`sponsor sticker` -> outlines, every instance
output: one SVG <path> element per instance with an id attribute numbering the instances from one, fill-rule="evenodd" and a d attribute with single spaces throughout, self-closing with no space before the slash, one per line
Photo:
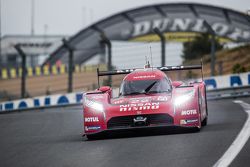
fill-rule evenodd
<path id="1" fill-rule="evenodd" d="M 94 95 L 96 96 L 91 96 L 92 99 L 101 99 L 105 98 L 101 95 Z"/>
<path id="2" fill-rule="evenodd" d="M 190 119 L 188 120 L 180 120 L 180 124 L 185 124 L 194 123 L 198 122 L 198 119 Z"/>
<path id="3" fill-rule="evenodd" d="M 159 102 L 156 102 L 152 103 L 141 103 L 133 104 L 135 103 L 130 104 L 120 105 L 120 110 L 121 112 L 126 111 L 136 111 L 151 110 L 155 110 L 159 109 L 160 105 L 160 103 Z"/>
<path id="4" fill-rule="evenodd" d="M 156 99 L 159 101 L 167 101 L 168 99 L 168 97 L 166 96 L 160 96 Z"/>
<path id="5" fill-rule="evenodd" d="M 101 126 L 86 126 L 85 129 L 86 131 L 93 130 L 97 130 L 101 129 Z"/>
<path id="6" fill-rule="evenodd" d="M 145 97 L 141 98 L 132 98 L 130 99 L 130 103 L 146 103 L 150 102 L 151 98 L 152 97 Z"/>
<path id="7" fill-rule="evenodd" d="M 116 104 L 121 104 L 125 102 L 125 100 L 117 100 L 112 103 Z"/>
<path id="8" fill-rule="evenodd" d="M 198 119 L 192 119 L 190 120 L 186 120 L 187 123 L 193 123 L 198 122 Z"/>
<path id="9" fill-rule="evenodd" d="M 132 78 L 137 79 L 151 78 L 155 78 L 157 76 L 153 75 L 145 75 L 143 76 L 135 76 Z"/>
<path id="10" fill-rule="evenodd" d="M 181 115 L 196 115 L 197 114 L 197 110 L 195 109 L 191 110 L 185 110 L 181 112 Z"/>
<path id="11" fill-rule="evenodd" d="M 99 122 L 99 121 L 98 117 L 85 117 L 85 122 Z"/>

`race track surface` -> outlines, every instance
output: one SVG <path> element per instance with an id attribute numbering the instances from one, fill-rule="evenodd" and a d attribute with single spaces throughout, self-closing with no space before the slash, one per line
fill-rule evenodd
<path id="1" fill-rule="evenodd" d="M 150 131 L 138 133 L 130 132 L 121 135 L 116 134 L 115 136 L 100 140 L 93 140 L 89 141 L 81 137 L 82 131 L 82 114 L 81 107 L 75 106 L 76 107 L 57 108 L 42 110 L 19 112 L 4 114 L 0 114 L 0 166 L 3 167 L 21 166 L 26 167 L 78 167 L 124 167 L 145 167 L 158 166 L 179 167 L 183 166 L 188 167 L 200 167 L 213 166 L 224 153 L 234 140 L 241 129 L 246 119 L 246 114 L 240 105 L 233 103 L 232 100 L 220 100 L 208 102 L 209 115 L 208 126 L 204 128 L 199 132 L 194 133 L 189 131 L 167 129 L 163 131 Z M 244 147 L 232 163 L 231 166 L 248 166 L 250 163 L 250 142 L 248 141 Z M 250 99 L 240 99 L 248 103 Z"/>

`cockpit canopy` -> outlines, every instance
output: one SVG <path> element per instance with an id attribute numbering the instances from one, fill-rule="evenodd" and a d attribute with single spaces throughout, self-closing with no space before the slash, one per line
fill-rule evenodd
<path id="1" fill-rule="evenodd" d="M 161 79 L 142 80 L 123 80 L 123 81 L 120 88 L 120 95 L 124 96 L 129 95 L 143 94 L 154 93 L 163 93 L 170 92 L 171 90 L 171 86 L 170 82 L 168 78 L 165 77 Z"/>

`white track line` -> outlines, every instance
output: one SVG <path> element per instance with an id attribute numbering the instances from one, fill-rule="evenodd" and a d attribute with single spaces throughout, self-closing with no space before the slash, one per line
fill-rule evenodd
<path id="1" fill-rule="evenodd" d="M 241 105 L 244 109 L 247 114 L 247 119 L 242 129 L 234 141 L 221 158 L 217 161 L 213 167 L 226 167 L 230 165 L 231 163 L 241 150 L 245 144 L 248 140 L 250 135 L 250 104 L 244 102 L 239 100 L 235 100 L 234 103 L 237 103 Z"/>

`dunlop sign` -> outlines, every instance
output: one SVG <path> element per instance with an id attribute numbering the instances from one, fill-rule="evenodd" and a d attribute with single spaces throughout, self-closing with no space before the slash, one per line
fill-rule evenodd
<path id="1" fill-rule="evenodd" d="M 159 41 L 159 37 L 152 29 L 156 27 L 163 33 L 167 41 L 184 42 L 192 41 L 194 39 L 202 33 L 207 32 L 208 27 L 204 23 L 205 19 L 215 32 L 217 38 L 221 43 L 230 42 L 250 42 L 250 15 L 230 9 L 211 5 L 183 2 L 185 3 L 177 2 L 172 2 L 170 3 L 164 3 L 144 6 L 134 9 L 121 12 L 99 21 L 76 34 L 70 38 L 69 42 L 76 48 L 85 48 L 78 51 L 78 52 L 74 57 L 74 61 L 83 63 L 98 54 L 103 54 L 103 49 L 100 48 L 100 35 L 104 33 L 109 40 L 114 41 Z M 46 63 L 54 64 L 58 58 L 62 59 L 63 63 L 67 63 L 68 54 L 62 45 L 55 54 L 50 57 Z M 97 48 L 95 49 L 87 49 L 88 48 Z"/>
<path id="2" fill-rule="evenodd" d="M 161 19 L 157 19 L 150 21 L 145 21 L 134 23 L 133 27 L 132 32 L 130 32 L 132 39 L 133 37 L 142 36 L 153 32 L 153 28 L 157 27 L 162 32 L 175 32 L 179 31 L 184 32 L 207 32 L 207 29 L 204 24 L 204 19 L 176 18 L 172 19 L 168 18 L 163 18 Z M 250 41 L 250 31 L 244 30 L 238 27 L 232 26 L 225 23 L 218 22 L 214 22 L 210 24 L 212 28 L 216 33 L 216 35 L 234 40 L 235 41 Z M 121 33 L 125 35 L 125 32 Z"/>

